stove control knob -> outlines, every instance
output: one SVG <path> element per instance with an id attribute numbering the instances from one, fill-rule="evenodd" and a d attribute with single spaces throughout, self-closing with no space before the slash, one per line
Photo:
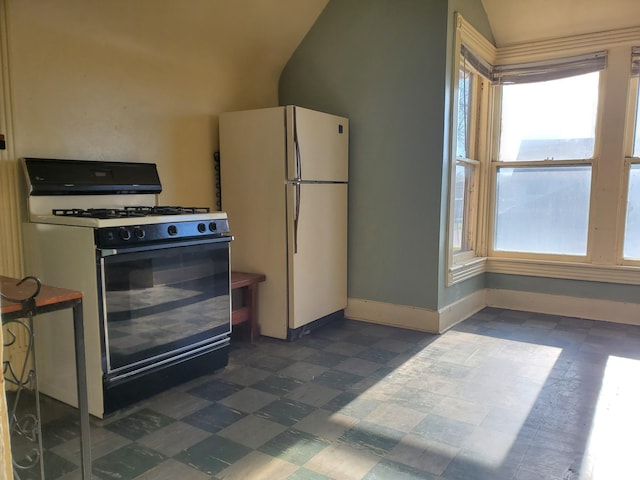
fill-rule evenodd
<path id="1" fill-rule="evenodd" d="M 131 239 L 131 233 L 128 229 L 121 227 L 119 231 L 119 235 L 121 239 L 126 241 Z"/>
<path id="2" fill-rule="evenodd" d="M 143 239 L 145 236 L 145 231 L 141 228 L 138 227 L 134 229 L 134 235 L 139 239 Z"/>
<path id="3" fill-rule="evenodd" d="M 173 225 L 170 225 L 167 230 L 168 234 L 172 236 L 174 236 L 178 234 L 178 230 L 177 226 Z"/>
<path id="4" fill-rule="evenodd" d="M 215 222 L 210 222 L 209 225 L 209 229 L 211 232 L 215 232 L 217 230 L 217 226 Z"/>
<path id="5" fill-rule="evenodd" d="M 197 230 L 201 233 L 205 233 L 206 229 L 206 225 L 203 223 L 199 223 L 197 227 Z"/>

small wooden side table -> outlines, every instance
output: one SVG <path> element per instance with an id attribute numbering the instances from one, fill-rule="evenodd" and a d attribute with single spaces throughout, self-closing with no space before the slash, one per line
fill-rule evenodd
<path id="1" fill-rule="evenodd" d="M 72 308 L 75 346 L 75 355 L 78 393 L 78 402 L 80 421 L 81 470 L 83 479 L 91 479 L 90 425 L 88 405 L 84 335 L 82 303 L 83 294 L 80 292 L 46 285 L 42 285 L 39 293 L 35 298 L 35 311 L 33 316 L 40 314 L 68 308 Z M 21 280 L 9 277 L 0 276 L 0 290 L 5 296 L 17 299 L 27 298 L 33 294 L 33 283 L 27 282 L 17 285 Z M 29 316 L 23 303 L 9 301 L 2 298 L 1 304 L 2 323 Z"/>
<path id="2" fill-rule="evenodd" d="M 232 325 L 235 326 L 246 322 L 249 330 L 249 337 L 252 344 L 259 337 L 260 332 L 257 315 L 258 295 L 258 283 L 265 281 L 266 277 L 264 274 L 260 274 L 235 271 L 231 273 L 231 291 L 242 289 L 242 305 L 238 306 L 232 310 Z"/>

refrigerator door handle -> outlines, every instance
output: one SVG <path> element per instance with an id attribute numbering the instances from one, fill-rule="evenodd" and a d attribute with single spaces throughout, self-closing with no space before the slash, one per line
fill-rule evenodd
<path id="1" fill-rule="evenodd" d="M 296 110 L 294 106 L 293 111 L 293 126 L 294 146 L 294 150 L 296 165 L 295 180 L 302 180 L 301 163 L 301 157 L 300 146 L 298 136 Z"/>
<path id="2" fill-rule="evenodd" d="M 298 224 L 300 211 L 301 191 L 301 187 L 300 182 L 296 182 L 295 185 L 295 200 L 294 198 L 295 203 L 294 224 L 294 233 L 293 231 L 294 239 L 294 254 L 296 254 L 298 250 Z"/>
<path id="3" fill-rule="evenodd" d="M 302 177 L 301 166 L 301 156 L 297 126 L 296 109 L 294 106 L 293 111 L 293 130 L 294 152 L 296 164 L 296 169 L 294 181 L 295 183 L 295 196 L 294 200 L 295 204 L 294 220 L 294 230 L 293 234 L 294 238 L 294 254 L 296 254 L 298 250 L 298 225 L 300 210 L 301 191 L 300 182 Z"/>

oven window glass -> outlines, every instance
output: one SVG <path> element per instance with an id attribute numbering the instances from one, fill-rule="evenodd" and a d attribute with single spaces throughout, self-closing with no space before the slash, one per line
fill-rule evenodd
<path id="1" fill-rule="evenodd" d="M 106 319 L 105 326 L 105 350 L 108 371 L 125 367 L 136 368 L 141 362 L 152 363 L 213 341 L 217 337 L 230 333 L 229 243 L 215 243 L 194 246 L 178 247 L 131 253 L 121 253 L 105 257 L 103 269 L 105 291 L 103 295 Z"/>

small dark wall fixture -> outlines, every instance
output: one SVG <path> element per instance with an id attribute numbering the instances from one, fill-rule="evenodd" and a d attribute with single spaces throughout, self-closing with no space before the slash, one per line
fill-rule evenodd
<path id="1" fill-rule="evenodd" d="M 221 188 L 220 165 L 220 154 L 217 150 L 214 154 L 214 171 L 215 181 L 216 203 L 216 208 L 219 212 L 222 210 L 221 201 Z"/>

